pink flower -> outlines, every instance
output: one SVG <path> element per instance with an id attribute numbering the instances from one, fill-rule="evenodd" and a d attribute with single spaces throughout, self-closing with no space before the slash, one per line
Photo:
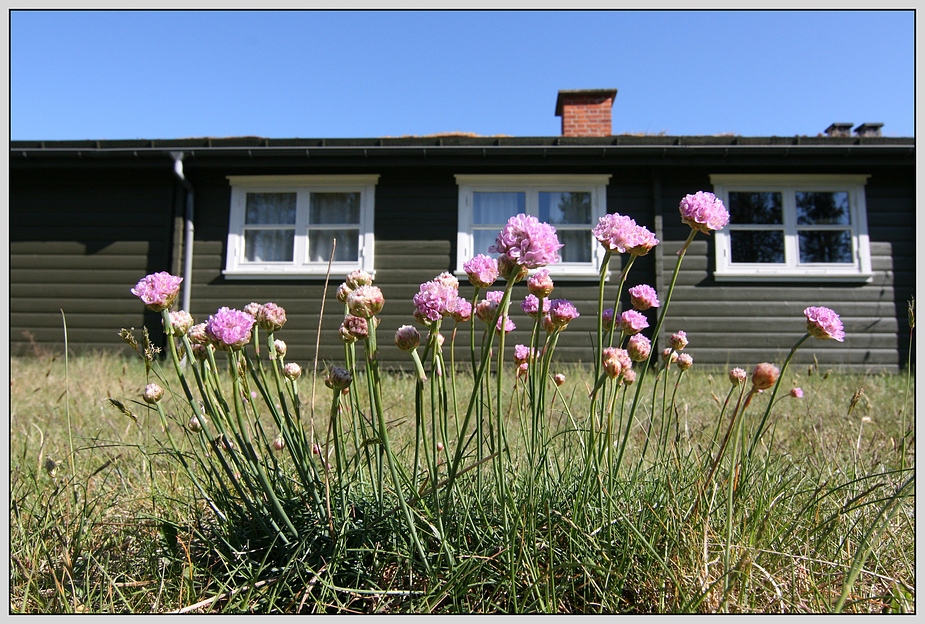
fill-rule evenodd
<path id="1" fill-rule="evenodd" d="M 286 363 L 283 369 L 284 376 L 291 380 L 297 379 L 301 376 L 302 372 L 301 368 L 298 364 L 294 363 Z"/>
<path id="2" fill-rule="evenodd" d="M 462 297 L 459 297 L 456 302 L 452 314 L 455 321 L 459 323 L 466 322 L 470 320 L 473 311 L 471 303 Z"/>
<path id="3" fill-rule="evenodd" d="M 549 309 L 547 315 L 552 326 L 558 329 L 564 329 L 571 321 L 580 316 L 576 307 L 570 302 L 564 299 L 552 299 L 549 303 Z"/>
<path id="4" fill-rule="evenodd" d="M 458 291 L 459 285 L 459 280 L 453 275 L 448 272 L 442 272 L 433 280 L 439 283 Z"/>
<path id="5" fill-rule="evenodd" d="M 520 213 L 510 218 L 488 251 L 500 254 L 499 269 L 503 266 L 502 259 L 507 261 L 506 271 L 501 272 L 507 278 L 519 272 L 518 267 L 529 269 L 539 268 L 559 261 L 558 250 L 564 246 L 558 240 L 555 228 L 548 224 L 540 222 L 536 217 Z"/>
<path id="6" fill-rule="evenodd" d="M 524 312 L 530 317 L 535 318 L 539 312 L 540 301 L 534 294 L 528 294 L 525 298 L 521 305 Z M 546 313 L 549 309 L 549 299 L 543 298 L 542 313 Z"/>
<path id="7" fill-rule="evenodd" d="M 251 302 L 242 308 L 242 311 L 256 318 L 258 312 L 261 306 L 262 305 L 256 302 Z"/>
<path id="8" fill-rule="evenodd" d="M 678 359 L 678 353 L 673 349 L 669 347 L 662 350 L 661 355 L 662 360 L 666 363 L 666 369 L 671 363 L 675 363 Z"/>
<path id="9" fill-rule="evenodd" d="M 514 348 L 514 357 L 515 363 L 519 364 L 532 361 L 535 355 L 535 350 L 532 348 L 522 344 L 517 344 Z"/>
<path id="10" fill-rule="evenodd" d="M 614 212 L 601 217 L 597 225 L 592 229 L 592 233 L 605 249 L 612 252 L 625 253 L 630 253 L 634 255 L 644 255 L 659 242 L 647 228 L 640 226 L 631 218 Z"/>
<path id="11" fill-rule="evenodd" d="M 608 308 L 602 311 L 602 325 L 603 329 L 609 330 L 613 324 L 614 312 L 613 308 Z"/>
<path id="12" fill-rule="evenodd" d="M 416 318 L 425 319 L 431 323 L 438 321 L 442 318 L 451 315 L 456 306 L 459 297 L 455 288 L 441 281 L 433 280 L 421 284 L 419 291 L 412 299 L 416 308 Z"/>
<path id="13" fill-rule="evenodd" d="M 548 270 L 543 269 L 528 278 L 527 283 L 528 291 L 537 298 L 545 298 L 549 296 L 554 289 L 554 285 Z"/>
<path id="14" fill-rule="evenodd" d="M 276 352 L 277 357 L 282 358 L 286 357 L 287 349 L 287 344 L 283 341 L 279 339 L 274 339 L 274 348 Z"/>
<path id="15" fill-rule="evenodd" d="M 369 335 L 369 328 L 367 319 L 349 314 L 345 317 L 340 329 L 340 333 L 342 340 L 347 343 L 355 342 L 358 339 L 366 339 Z"/>
<path id="16" fill-rule="evenodd" d="M 209 317 L 206 326 L 206 332 L 215 345 L 219 348 L 236 350 L 241 348 L 250 341 L 252 329 L 256 319 L 251 315 L 239 310 L 223 307 L 218 310 L 216 314 Z"/>
<path id="17" fill-rule="evenodd" d="M 629 360 L 625 350 L 612 347 L 607 347 L 602 352 L 602 363 L 605 374 L 611 379 L 615 379 L 620 376 L 623 370 L 624 364 Z"/>
<path id="18" fill-rule="evenodd" d="M 395 338 L 395 342 L 399 349 L 409 352 L 419 346 L 420 342 L 420 334 L 416 328 L 410 325 L 403 325 L 396 331 Z"/>
<path id="19" fill-rule="evenodd" d="M 621 373 L 621 378 L 623 382 L 627 385 L 633 384 L 636 380 L 636 371 L 632 369 L 624 369 Z"/>
<path id="20" fill-rule="evenodd" d="M 804 311 L 807 321 L 807 329 L 810 334 L 819 340 L 833 339 L 840 342 L 844 342 L 845 334 L 839 315 L 829 308 L 823 307 L 808 307 Z"/>
<path id="21" fill-rule="evenodd" d="M 193 325 L 193 319 L 189 313 L 183 310 L 173 312 L 169 312 L 170 325 L 172 331 L 175 336 L 181 337 L 189 331 Z"/>
<path id="22" fill-rule="evenodd" d="M 199 344 L 200 345 L 205 345 L 209 343 L 210 339 L 207 330 L 207 323 L 204 322 L 194 325 L 188 330 L 187 334 L 190 341 L 193 345 Z"/>
<path id="23" fill-rule="evenodd" d="M 517 328 L 514 323 L 510 318 L 499 317 L 496 326 L 496 331 L 500 332 L 502 329 L 502 321 L 504 321 L 503 329 L 505 334 L 509 333 Z"/>
<path id="24" fill-rule="evenodd" d="M 475 316 L 484 322 L 489 323 L 494 316 L 503 298 L 503 291 L 490 291 L 486 293 L 485 298 L 480 301 L 476 304 Z"/>
<path id="25" fill-rule="evenodd" d="M 347 305 L 351 314 L 365 318 L 370 318 L 378 314 L 381 310 L 384 304 L 384 298 L 380 289 L 377 287 L 369 285 L 362 285 L 351 292 L 347 297 Z"/>
<path id="26" fill-rule="evenodd" d="M 479 254 L 463 264 L 463 268 L 467 274 L 471 284 L 479 288 L 486 288 L 491 286 L 496 280 L 498 276 L 498 266 L 496 260 L 484 254 Z"/>
<path id="27" fill-rule="evenodd" d="M 346 303 L 348 295 L 354 290 L 346 283 L 343 283 L 337 288 L 335 298 L 342 303 Z"/>
<path id="28" fill-rule="evenodd" d="M 557 386 L 561 386 L 565 383 L 566 379 L 565 375 L 560 373 L 559 373 L 555 375 L 554 376 L 554 381 Z"/>
<path id="29" fill-rule="evenodd" d="M 779 369 L 773 364 L 765 362 L 757 365 L 752 374 L 752 382 L 755 388 L 759 390 L 764 390 L 772 387 L 778 380 L 780 373 Z"/>
<path id="30" fill-rule="evenodd" d="M 742 369 L 737 367 L 730 370 L 729 374 L 729 378 L 733 386 L 738 386 L 745 382 L 747 375 L 746 371 Z"/>
<path id="31" fill-rule="evenodd" d="M 631 309 L 622 313 L 620 317 L 620 326 L 624 334 L 629 335 L 637 334 L 649 326 L 648 322 L 645 316 L 639 312 Z"/>
<path id="32" fill-rule="evenodd" d="M 680 370 L 687 370 L 692 367 L 693 363 L 692 356 L 688 353 L 683 353 L 678 356 L 677 364 Z"/>
<path id="33" fill-rule="evenodd" d="M 804 397 L 804 393 L 801 388 L 797 387 L 790 390 L 790 396 L 794 398 L 802 398 Z"/>
<path id="34" fill-rule="evenodd" d="M 651 341 L 641 333 L 631 336 L 627 344 L 627 350 L 630 356 L 633 361 L 641 362 L 647 360 L 651 352 Z"/>
<path id="35" fill-rule="evenodd" d="M 183 279 L 165 272 L 157 272 L 143 277 L 130 292 L 142 300 L 146 307 L 154 311 L 159 312 L 168 308 L 172 305 L 179 293 L 180 285 Z"/>
<path id="36" fill-rule="evenodd" d="M 674 350 L 680 351 L 684 349 L 689 343 L 689 342 L 684 331 L 679 331 L 678 333 L 672 334 L 670 338 L 669 343 Z"/>
<path id="37" fill-rule="evenodd" d="M 720 230 L 729 223 L 729 214 L 722 202 L 712 193 L 700 191 L 695 194 L 686 195 L 680 202 L 679 210 L 682 218 L 682 222 L 694 229 L 707 234 L 712 230 Z"/>
<path id="38" fill-rule="evenodd" d="M 373 283 L 373 279 L 372 275 L 365 271 L 358 269 L 353 271 L 346 276 L 344 284 L 352 290 L 354 290 L 362 286 L 368 286 Z"/>
<path id="39" fill-rule="evenodd" d="M 660 305 L 655 289 L 647 284 L 641 284 L 629 289 L 628 292 L 631 298 L 631 304 L 636 310 L 643 311 L 653 307 L 659 307 Z"/>
<path id="40" fill-rule="evenodd" d="M 269 302 L 260 306 L 256 314 L 256 320 L 259 327 L 269 332 L 275 332 L 282 328 L 286 321 L 286 314 L 284 309 L 275 303 Z"/>

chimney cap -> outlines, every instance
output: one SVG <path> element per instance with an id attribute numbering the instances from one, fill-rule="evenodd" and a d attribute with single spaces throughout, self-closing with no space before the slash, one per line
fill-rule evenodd
<path id="1" fill-rule="evenodd" d="M 829 136 L 850 136 L 851 129 L 854 124 L 853 122 L 834 122 L 825 130 L 825 134 Z"/>
<path id="2" fill-rule="evenodd" d="M 555 116 L 562 116 L 563 112 L 563 100 L 573 96 L 578 96 L 582 97 L 589 96 L 597 96 L 605 99 L 609 98 L 614 99 L 617 93 L 617 89 L 590 89 L 568 90 L 559 90 L 556 103 Z"/>
<path id="3" fill-rule="evenodd" d="M 881 129 L 884 124 L 879 122 L 865 122 L 857 127 L 854 131 L 858 136 L 881 136 Z"/>

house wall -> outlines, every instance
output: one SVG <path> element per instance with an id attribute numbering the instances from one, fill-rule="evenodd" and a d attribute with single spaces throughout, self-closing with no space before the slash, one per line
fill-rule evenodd
<path id="1" fill-rule="evenodd" d="M 376 281 L 386 299 L 379 329 L 381 358 L 385 366 L 409 366 L 409 357 L 394 346 L 391 338 L 399 325 L 414 324 L 412 298 L 421 283 L 455 267 L 458 192 L 455 173 L 606 173 L 612 176 L 607 192 L 608 211 L 627 214 L 656 233 L 663 243 L 635 262 L 624 289 L 624 308 L 628 306 L 626 288 L 642 282 L 656 287 L 664 300 L 679 248 L 691 230 L 680 222 L 677 207 L 682 195 L 710 188 L 710 173 L 808 171 L 804 162 L 782 166 L 779 158 L 753 163 L 720 159 L 698 162 L 658 159 L 501 157 L 485 160 L 484 156 L 429 161 L 422 159 L 295 161 L 251 163 L 239 158 L 186 160 L 185 169 L 197 196 L 191 315 L 201 322 L 221 306 L 242 307 L 252 301 L 274 301 L 286 309 L 289 321 L 278 336 L 289 344 L 290 360 L 309 365 L 314 356 L 317 326 L 322 318 L 319 358 L 334 365 L 342 361 L 343 350 L 337 334 L 344 307 L 332 297 L 342 278 L 331 278 L 323 311 L 324 280 L 225 279 L 224 268 L 231 189 L 225 176 L 242 174 L 379 173 L 376 191 Z M 180 271 L 172 246 L 183 207 L 183 193 L 168 158 L 130 166 L 110 158 L 103 162 L 49 162 L 35 167 L 18 161 L 11 177 L 11 351 L 28 352 L 32 340 L 38 347 L 59 350 L 63 344 L 60 309 L 67 315 L 69 345 L 74 349 L 128 349 L 117 335 L 120 328 L 148 326 L 159 336 L 160 318 L 146 310 L 128 290 L 145 274 L 162 270 Z M 684 259 L 662 337 L 683 329 L 691 340 L 688 348 L 698 364 L 748 367 L 761 360 L 780 362 L 805 329 L 802 310 L 809 305 L 827 305 L 841 314 L 848 337 L 845 343 L 810 341 L 799 352 L 797 363 L 811 362 L 814 354 L 821 366 L 896 370 L 908 361 L 906 302 L 914 293 L 914 177 L 911 167 L 886 169 L 862 162 L 852 172 L 872 174 L 867 186 L 868 221 L 875 278 L 868 284 L 717 282 L 713 279 L 713 238 L 699 233 Z M 596 282 L 557 280 L 553 296 L 572 299 L 582 314 L 561 337 L 557 349 L 559 358 L 587 362 L 592 354 L 597 296 Z M 519 308 L 527 287 L 517 284 L 511 313 L 518 329 L 506 338 L 509 346 L 529 340 L 530 320 Z M 605 307 L 612 307 L 623 256 L 611 260 L 612 278 L 605 291 Z M 468 332 L 457 333 L 457 360 L 467 360 Z M 468 296 L 473 291 L 463 277 L 461 291 Z"/>
<path id="2" fill-rule="evenodd" d="M 18 169 L 11 178 L 10 201 L 10 284 L 9 309 L 11 350 L 13 354 L 52 349 L 59 352 L 64 342 L 64 324 L 66 320 L 68 344 L 79 350 L 125 348 L 118 335 L 119 329 L 159 324 L 159 316 L 144 310 L 129 291 L 142 275 L 170 268 L 175 190 L 170 168 L 165 166 L 163 171 L 85 167 L 78 169 Z"/>

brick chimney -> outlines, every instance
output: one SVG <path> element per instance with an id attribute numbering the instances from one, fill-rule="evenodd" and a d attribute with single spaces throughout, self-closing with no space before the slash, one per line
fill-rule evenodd
<path id="1" fill-rule="evenodd" d="M 882 123 L 874 123 L 869 122 L 859 125 L 854 131 L 858 137 L 878 137 L 882 136 L 881 129 L 884 124 Z"/>
<path id="2" fill-rule="evenodd" d="M 617 89 L 595 89 L 591 90 L 559 90 L 554 114 L 562 118 L 562 136 L 604 137 L 612 135 L 612 119 L 611 112 Z"/>
<path id="3" fill-rule="evenodd" d="M 832 124 L 825 130 L 825 134 L 830 137 L 849 137 L 854 122 L 837 122 Z"/>

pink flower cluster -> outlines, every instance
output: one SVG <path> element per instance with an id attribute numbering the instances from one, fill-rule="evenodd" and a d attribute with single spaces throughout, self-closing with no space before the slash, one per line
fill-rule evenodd
<path id="1" fill-rule="evenodd" d="M 514 350 L 514 359 L 517 370 L 516 377 L 520 378 L 526 375 L 529 369 L 529 364 L 536 358 L 536 352 L 533 348 L 520 344 L 516 344 Z"/>
<path id="2" fill-rule="evenodd" d="M 631 298 L 631 304 L 636 310 L 643 311 L 655 307 L 660 307 L 660 303 L 657 296 L 656 290 L 652 287 L 646 284 L 641 284 L 628 289 L 628 292 Z"/>
<path id="3" fill-rule="evenodd" d="M 521 213 L 510 218 L 498 235 L 495 242 L 487 251 L 500 254 L 498 264 L 501 274 L 507 279 L 518 276 L 522 277 L 521 268 L 533 269 L 559 262 L 558 250 L 564 246 L 558 240 L 555 228 L 548 224 L 541 222 L 534 216 Z"/>
<path id="4" fill-rule="evenodd" d="M 620 317 L 620 326 L 624 335 L 633 335 L 637 334 L 649 326 L 646 316 L 636 310 L 631 309 L 622 313 Z"/>
<path id="5" fill-rule="evenodd" d="M 607 347 L 602 352 L 602 364 L 605 374 L 611 379 L 616 379 L 621 376 L 626 383 L 633 383 L 635 380 L 635 371 L 632 370 L 632 360 L 627 350 L 611 347 Z"/>
<path id="6" fill-rule="evenodd" d="M 563 299 L 553 299 L 549 301 L 549 309 L 543 320 L 544 328 L 548 333 L 565 329 L 571 321 L 579 317 L 580 315 L 576 307 L 570 301 Z"/>
<path id="7" fill-rule="evenodd" d="M 258 326 L 266 331 L 271 332 L 277 331 L 283 327 L 287 320 L 285 310 L 280 306 L 275 303 L 269 302 L 259 307 L 255 315 Z"/>
<path id="8" fill-rule="evenodd" d="M 729 223 L 729 214 L 722 202 L 713 193 L 699 191 L 695 194 L 686 195 L 680 202 L 679 209 L 683 222 L 692 228 L 707 234 L 712 230 L 720 230 Z"/>
<path id="9" fill-rule="evenodd" d="M 157 312 L 163 311 L 171 306 L 178 295 L 183 277 L 174 276 L 166 272 L 158 272 L 144 276 L 130 292 L 141 299 L 144 304 L 150 309 Z"/>
<path id="10" fill-rule="evenodd" d="M 601 216 L 597 225 L 592 229 L 592 233 L 605 249 L 611 252 L 626 253 L 639 256 L 645 255 L 660 242 L 654 237 L 653 233 L 643 226 L 639 226 L 632 218 L 616 213 Z"/>
<path id="11" fill-rule="evenodd" d="M 490 291 L 486 293 L 485 298 L 481 300 L 476 304 L 475 313 L 476 317 L 486 323 L 491 322 L 503 298 L 503 291 Z"/>
<path id="12" fill-rule="evenodd" d="M 252 330 L 255 320 L 253 316 L 240 310 L 222 307 L 215 314 L 210 316 L 206 324 L 206 333 L 213 344 L 218 348 L 236 350 L 240 349 L 250 341 Z"/>
<path id="13" fill-rule="evenodd" d="M 496 280 L 498 276 L 498 266 L 496 260 L 484 254 L 480 254 L 464 263 L 463 268 L 467 274 L 471 284 L 479 288 L 486 288 L 491 286 Z"/>
<path id="14" fill-rule="evenodd" d="M 546 298 L 550 295 L 554 288 L 554 284 L 549 274 L 548 270 L 543 269 L 530 276 L 527 281 L 528 291 L 537 298 L 541 297 Z"/>
<path id="15" fill-rule="evenodd" d="M 833 339 L 839 342 L 843 342 L 845 337 L 843 325 L 838 314 L 826 307 L 808 307 L 804 311 L 807 321 L 807 330 L 811 335 L 820 340 Z"/>
<path id="16" fill-rule="evenodd" d="M 540 312 L 539 308 L 540 306 L 540 301 L 534 294 L 528 294 L 525 298 L 521 305 L 524 312 L 530 317 L 535 318 Z M 542 301 L 542 313 L 545 314 L 549 309 L 549 299 L 544 298 Z"/>
<path id="17" fill-rule="evenodd" d="M 459 297 L 457 289 L 447 282 L 435 279 L 421 284 L 418 293 L 412 298 L 415 308 L 414 317 L 423 324 L 429 325 L 451 315 L 455 311 Z"/>

